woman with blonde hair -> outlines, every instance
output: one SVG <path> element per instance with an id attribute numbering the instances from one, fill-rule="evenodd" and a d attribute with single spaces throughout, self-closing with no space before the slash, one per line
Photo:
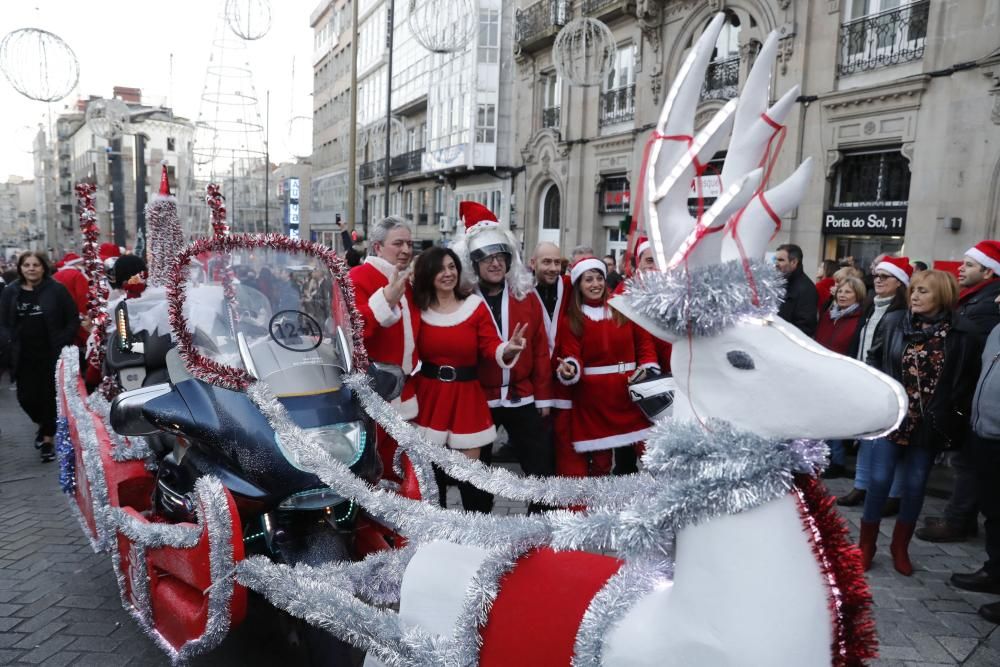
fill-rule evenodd
<path id="1" fill-rule="evenodd" d="M 953 313 L 960 292 L 954 276 L 942 271 L 930 270 L 912 275 L 907 293 L 908 308 L 884 315 L 882 339 L 871 353 L 874 366 L 901 382 L 908 398 L 908 411 L 897 430 L 873 441 L 871 478 L 864 506 L 860 535 L 860 544 L 865 570 L 870 567 L 875 552 L 883 506 L 898 467 L 902 469 L 900 509 L 893 533 L 890 551 L 895 569 L 908 577 L 914 571 L 907 550 L 924 500 L 926 482 L 936 454 L 944 448 L 961 443 L 968 427 L 967 417 L 979 372 L 982 340 Z"/>

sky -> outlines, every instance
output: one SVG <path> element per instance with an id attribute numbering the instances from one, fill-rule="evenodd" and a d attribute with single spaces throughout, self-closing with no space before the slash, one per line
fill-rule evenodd
<path id="1" fill-rule="evenodd" d="M 214 35 L 223 17 L 226 0 L 97 0 L 89 3 L 76 0 L 15 0 L 6 2 L 0 15 L 0 36 L 24 27 L 41 28 L 59 36 L 75 51 L 80 70 L 78 86 L 61 101 L 48 104 L 31 100 L 18 93 L 4 76 L 0 76 L 0 182 L 12 174 L 31 179 L 33 172 L 32 141 L 39 123 L 46 125 L 79 98 L 94 95 L 111 97 L 115 85 L 141 88 L 145 104 L 167 103 L 177 115 L 196 121 Z M 240 5 L 271 4 L 271 26 L 265 37 L 248 43 L 247 58 L 254 74 L 262 118 L 265 114 L 265 93 L 270 89 L 270 152 L 273 163 L 290 157 L 287 138 L 290 119 L 294 116 L 311 116 L 312 62 L 313 36 L 308 17 L 321 0 L 229 0 Z"/>

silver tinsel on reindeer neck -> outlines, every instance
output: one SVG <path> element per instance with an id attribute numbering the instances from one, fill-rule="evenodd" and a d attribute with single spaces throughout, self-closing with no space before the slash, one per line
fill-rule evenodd
<path id="1" fill-rule="evenodd" d="M 689 269 L 682 267 L 666 272 L 641 272 L 626 283 L 624 298 L 633 309 L 677 336 L 713 336 L 747 318 L 762 318 L 775 315 L 785 295 L 785 277 L 772 265 L 761 260 L 748 260 L 746 267 L 739 259 L 723 263 Z"/>

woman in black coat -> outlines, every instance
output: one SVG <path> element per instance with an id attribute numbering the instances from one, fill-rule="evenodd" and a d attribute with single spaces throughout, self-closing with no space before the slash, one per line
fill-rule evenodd
<path id="1" fill-rule="evenodd" d="M 953 313 L 958 294 L 957 282 L 949 273 L 934 270 L 915 274 L 910 282 L 907 309 L 887 314 L 882 321 L 883 337 L 870 354 L 877 368 L 900 382 L 908 400 L 908 411 L 896 430 L 872 442 L 872 471 L 861 523 L 860 544 L 865 570 L 870 566 L 875 550 L 883 506 L 897 470 L 901 470 L 901 502 L 890 549 L 895 569 L 906 576 L 912 574 L 913 568 L 909 558 L 908 546 L 923 503 L 927 479 L 936 455 L 941 449 L 963 440 L 968 426 L 968 415 L 978 375 L 983 340 Z"/>
<path id="2" fill-rule="evenodd" d="M 0 297 L 0 337 L 9 350 L 13 376 L 17 383 L 17 398 L 23 410 L 39 426 L 36 443 L 40 445 L 42 461 L 52 461 L 55 456 L 53 440 L 56 428 L 56 407 L 55 366 L 62 347 L 73 344 L 80 322 L 78 310 L 71 296 L 65 287 L 50 277 L 51 269 L 45 253 L 29 251 L 19 256 L 17 264 L 18 279 L 5 287 Z"/>

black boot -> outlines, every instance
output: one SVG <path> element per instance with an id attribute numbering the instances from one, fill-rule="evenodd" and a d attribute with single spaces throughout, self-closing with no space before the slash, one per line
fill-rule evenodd
<path id="1" fill-rule="evenodd" d="M 54 443 L 50 441 L 42 441 L 40 448 L 41 462 L 52 462 L 55 458 L 55 454 Z"/>
<path id="2" fill-rule="evenodd" d="M 866 496 L 866 491 L 854 488 L 847 494 L 837 499 L 837 504 L 841 506 L 845 506 L 849 507 L 858 506 L 863 504 Z"/>

